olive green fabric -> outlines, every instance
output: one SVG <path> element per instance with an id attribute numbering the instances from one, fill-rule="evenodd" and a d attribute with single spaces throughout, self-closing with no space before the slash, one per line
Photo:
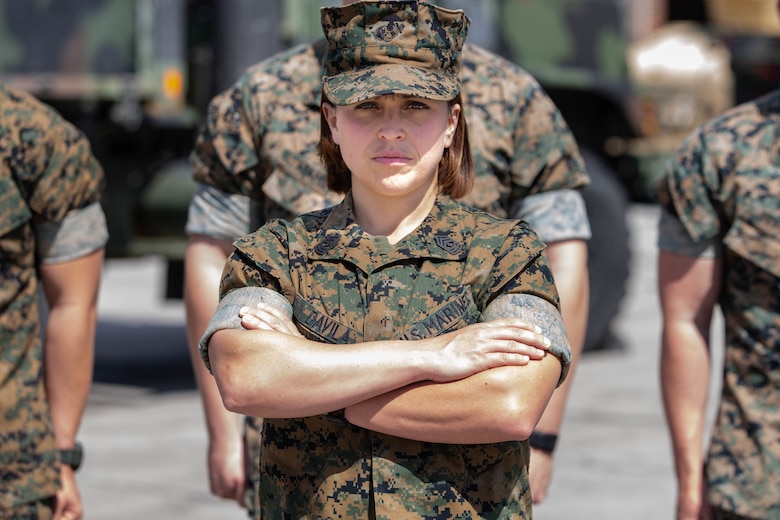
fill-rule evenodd
<path id="1" fill-rule="evenodd" d="M 347 105 L 384 94 L 400 94 L 436 100 L 450 100 L 455 98 L 460 90 L 459 70 L 461 50 L 468 32 L 469 20 L 461 10 L 450 10 L 415 0 L 398 1 L 358 2 L 346 6 L 321 9 L 321 24 L 328 43 L 323 60 L 324 71 L 323 90 L 328 100 L 337 105 Z"/>

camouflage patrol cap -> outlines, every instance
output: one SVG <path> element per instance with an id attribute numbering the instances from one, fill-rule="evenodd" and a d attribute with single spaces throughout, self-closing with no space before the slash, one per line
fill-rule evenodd
<path id="1" fill-rule="evenodd" d="M 462 10 L 450 10 L 416 0 L 399 0 L 395 1 L 362 1 L 339 7 L 321 8 L 321 23 L 328 43 L 323 60 L 325 75 L 323 79 L 323 91 L 329 100 L 336 105 L 347 105 L 384 94 L 402 94 L 437 100 L 453 100 L 460 91 L 460 64 L 461 50 L 471 22 Z"/>

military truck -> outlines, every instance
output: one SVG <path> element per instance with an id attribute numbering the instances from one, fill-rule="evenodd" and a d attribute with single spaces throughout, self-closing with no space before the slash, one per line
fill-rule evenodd
<path id="1" fill-rule="evenodd" d="M 29 92 L 56 108 L 88 136 L 94 151 L 106 170 L 107 186 L 104 204 L 111 236 L 106 250 L 109 257 L 160 255 L 168 259 L 166 297 L 181 296 L 182 262 L 186 239 L 182 231 L 194 186 L 186 159 L 209 99 L 233 80 L 248 65 L 290 45 L 282 33 L 282 2 L 257 2 L 250 0 L 54 0 L 32 1 L 0 0 L 0 80 Z"/>
<path id="2" fill-rule="evenodd" d="M 318 7 L 339 4 L 338 0 L 0 0 L 0 79 L 24 89 L 51 104 L 86 133 L 107 172 L 108 188 L 104 204 L 110 227 L 109 256 L 163 255 L 169 262 L 166 297 L 180 297 L 186 209 L 194 187 L 186 159 L 209 98 L 232 83 L 247 66 L 296 43 L 320 38 Z M 666 156 L 688 128 L 732 103 L 762 89 L 759 78 L 777 84 L 777 38 L 747 21 L 735 29 L 723 31 L 724 20 L 732 24 L 734 17 L 722 8 L 717 17 L 708 13 L 704 1 L 618 0 L 438 0 L 440 5 L 465 8 L 473 20 L 469 40 L 498 52 L 533 73 L 561 109 L 581 145 L 593 183 L 585 194 L 594 234 L 588 250 L 591 272 L 591 308 L 586 349 L 611 345 L 610 325 L 619 310 L 629 273 L 630 249 L 625 217 L 630 201 L 650 201 L 650 187 Z M 703 52 L 729 59 L 736 86 L 725 73 L 719 95 L 712 97 L 673 68 L 660 70 L 635 65 L 680 35 Z M 709 0 L 719 6 L 762 0 Z M 696 24 L 664 29 L 686 20 Z"/>

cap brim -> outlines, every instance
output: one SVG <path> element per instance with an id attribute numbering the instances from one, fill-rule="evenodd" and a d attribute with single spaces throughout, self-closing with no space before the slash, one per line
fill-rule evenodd
<path id="1" fill-rule="evenodd" d="M 413 96 L 427 99 L 448 101 L 454 99 L 460 91 L 460 82 L 458 78 L 452 75 L 432 72 L 419 68 L 392 64 L 372 67 L 362 70 L 346 72 L 331 76 L 323 77 L 323 92 L 331 102 L 337 105 L 349 105 L 378 96 L 393 94 Z"/>

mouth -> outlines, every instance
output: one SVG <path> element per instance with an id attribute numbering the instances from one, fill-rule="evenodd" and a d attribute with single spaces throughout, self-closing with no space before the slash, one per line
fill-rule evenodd
<path id="1" fill-rule="evenodd" d="M 385 153 L 374 156 L 373 160 L 381 164 L 405 164 L 409 162 L 410 158 L 406 156 L 396 153 Z"/>

